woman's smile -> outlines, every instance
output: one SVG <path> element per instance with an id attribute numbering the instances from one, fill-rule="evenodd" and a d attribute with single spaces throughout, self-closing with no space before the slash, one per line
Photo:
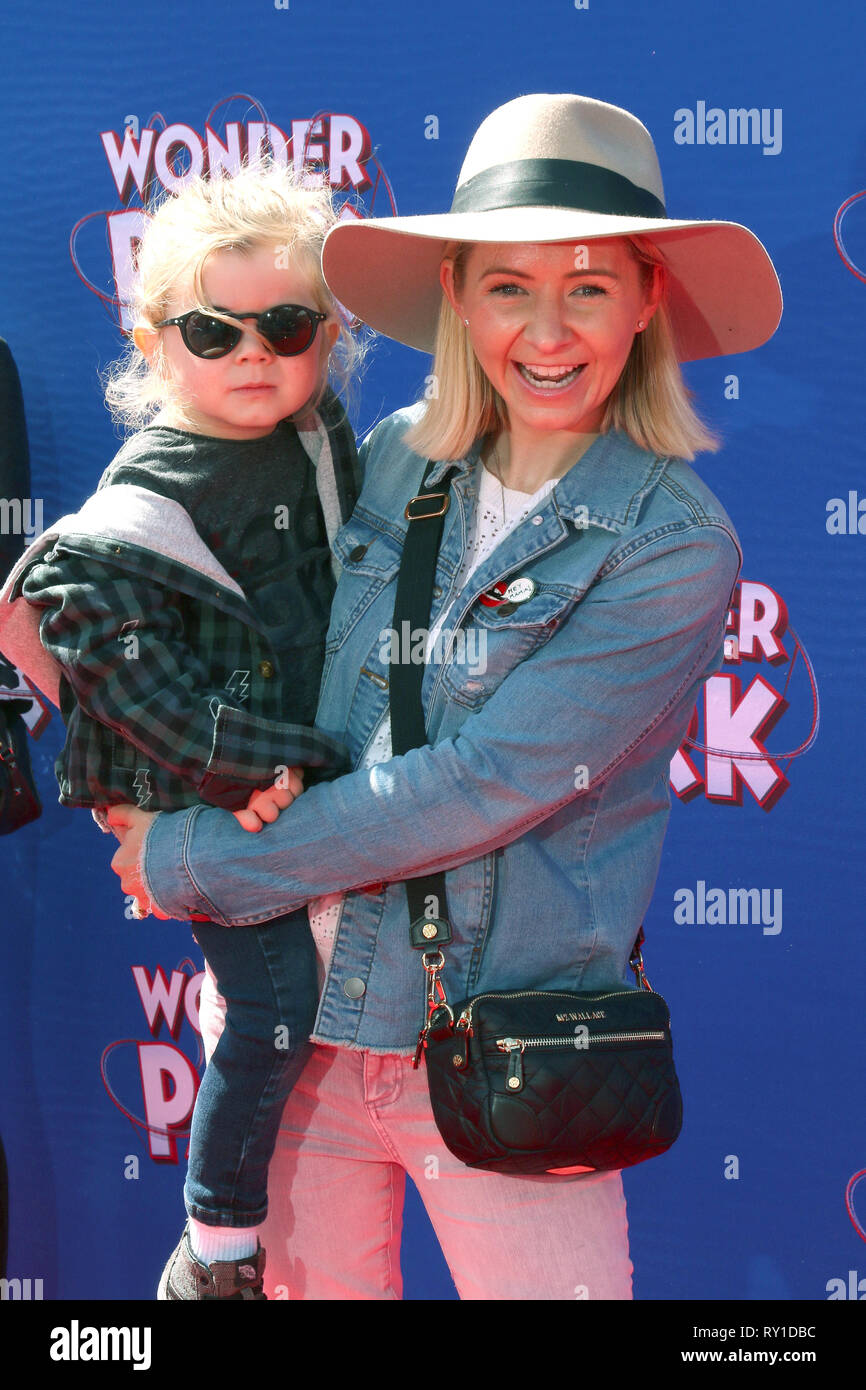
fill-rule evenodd
<path id="1" fill-rule="evenodd" d="M 584 370 L 586 363 L 575 365 L 544 366 L 519 362 L 515 364 L 520 375 L 531 389 L 546 392 L 560 392 L 573 384 Z"/>

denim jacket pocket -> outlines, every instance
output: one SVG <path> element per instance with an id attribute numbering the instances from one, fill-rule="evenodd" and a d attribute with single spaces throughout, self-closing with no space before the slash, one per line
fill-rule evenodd
<path id="1" fill-rule="evenodd" d="M 367 515 L 359 515 L 357 509 L 351 520 L 339 530 L 334 539 L 333 548 L 343 569 L 332 606 L 326 640 L 326 656 L 341 647 L 352 630 L 382 590 L 396 577 L 400 564 L 402 552 L 400 543 L 392 533 L 378 527 Z"/>
<path id="2" fill-rule="evenodd" d="M 528 600 L 519 604 L 505 603 L 487 607 L 478 599 L 451 638 L 451 653 L 443 668 L 442 682 L 450 697 L 472 710 L 482 705 L 498 687 L 509 672 L 551 637 L 572 610 L 581 593 L 561 586 L 538 589 Z"/>

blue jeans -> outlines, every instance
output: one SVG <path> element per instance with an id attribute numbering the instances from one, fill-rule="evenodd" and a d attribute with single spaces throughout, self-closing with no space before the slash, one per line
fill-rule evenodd
<path id="1" fill-rule="evenodd" d="M 266 1217 L 268 1167 L 273 1153 L 284 1104 L 312 1049 L 308 1039 L 315 1020 L 318 997 L 315 949 L 305 907 L 257 926 L 227 928 L 210 922 L 194 921 L 193 934 L 227 1001 L 226 1027 L 204 1073 L 194 1109 L 184 1200 L 189 1215 L 208 1225 L 243 1227 L 259 1224 Z"/>

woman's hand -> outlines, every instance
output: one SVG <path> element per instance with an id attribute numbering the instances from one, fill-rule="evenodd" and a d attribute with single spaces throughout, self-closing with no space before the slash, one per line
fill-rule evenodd
<path id="1" fill-rule="evenodd" d="M 163 913 L 150 902 L 144 889 L 140 866 L 141 854 L 144 838 L 155 813 L 147 812 L 129 804 L 122 804 L 109 807 L 106 814 L 108 822 L 120 842 L 120 846 L 112 858 L 111 867 L 120 878 L 124 893 L 134 898 L 133 909 L 137 917 L 144 917 L 150 913 L 161 920 L 168 920 L 167 914 Z"/>
<path id="2" fill-rule="evenodd" d="M 244 829 L 253 832 L 258 832 L 264 824 L 276 821 L 281 811 L 287 808 L 303 791 L 303 767 L 291 767 L 280 773 L 272 787 L 255 790 L 250 797 L 246 808 L 232 813 Z"/>

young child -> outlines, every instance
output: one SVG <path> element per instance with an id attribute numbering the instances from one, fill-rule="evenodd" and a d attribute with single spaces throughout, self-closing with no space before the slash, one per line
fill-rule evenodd
<path id="1" fill-rule="evenodd" d="M 0 603 L 2 645 L 60 706 L 68 731 L 57 769 L 62 804 L 89 807 L 104 830 L 110 805 L 133 802 L 148 810 L 176 810 L 200 803 L 232 809 L 248 830 L 260 829 L 302 790 L 298 768 L 316 778 L 345 770 L 343 745 L 313 727 L 337 566 L 328 543 L 353 510 L 359 484 L 354 440 L 341 405 L 328 385 L 331 352 L 339 339 L 346 376 L 360 353 L 320 275 L 321 241 L 336 217 L 328 192 L 305 188 L 287 172 L 273 166 L 211 181 L 198 178 L 164 201 L 146 228 L 137 256 L 133 341 L 105 392 L 116 419 L 140 427 L 123 445 L 82 510 L 43 532 L 10 576 Z M 194 1112 L 184 1199 L 190 1219 L 160 1281 L 158 1299 L 261 1298 L 265 1254 L 256 1234 L 267 1210 L 267 1173 L 284 1102 L 308 1054 L 318 992 L 314 949 L 305 909 L 260 925 L 230 929 L 197 918 L 193 931 L 227 1004 L 226 1027 L 203 1077 Z"/>

